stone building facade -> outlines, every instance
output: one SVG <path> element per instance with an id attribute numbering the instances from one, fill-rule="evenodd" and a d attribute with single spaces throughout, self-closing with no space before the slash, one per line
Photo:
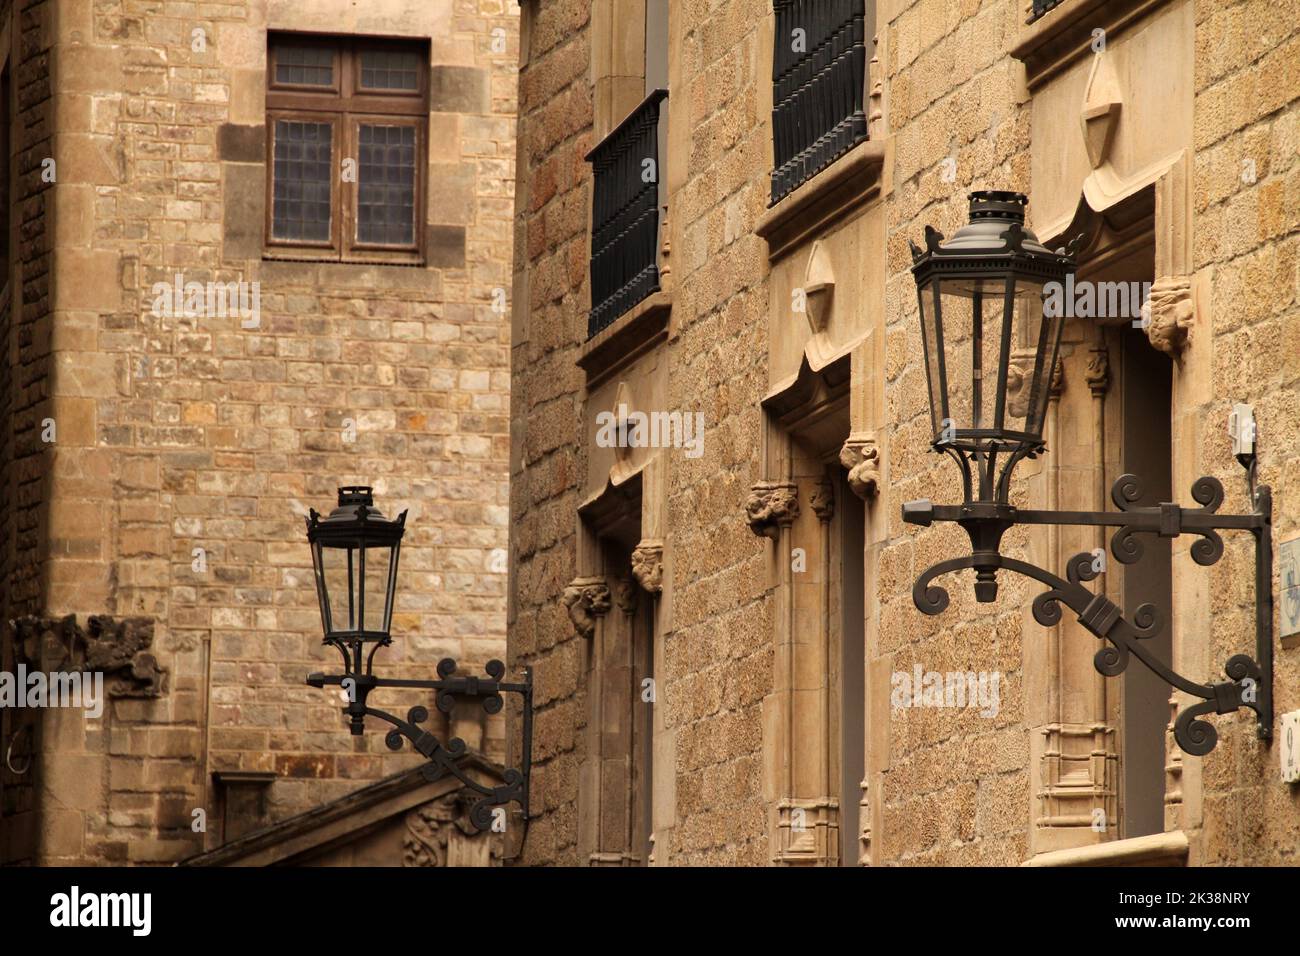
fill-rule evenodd
<path id="1" fill-rule="evenodd" d="M 0 318 L 0 615 L 6 623 L 2 669 L 104 671 L 107 700 L 97 720 L 71 709 L 0 710 L 0 860 L 7 863 L 169 863 L 391 778 L 420 759 L 387 750 L 377 727 L 355 739 L 327 693 L 303 685 L 307 673 L 338 666 L 322 635 L 303 518 L 310 506 L 328 512 L 339 485 L 371 485 L 384 512 L 410 508 L 391 646 L 376 658 L 384 674 L 428 678 L 442 656 L 476 672 L 504 650 L 509 378 L 508 352 L 518 10 L 509 0 L 317 1 L 9 0 L 2 14 L 6 283 Z M 490 761 L 504 757 L 503 726 L 455 714 L 450 727 Z"/>
<path id="2" fill-rule="evenodd" d="M 911 587 L 926 567 L 970 550 L 958 527 L 905 525 L 899 507 L 908 500 L 962 501 L 956 468 L 935 453 L 911 252 L 929 224 L 949 235 L 966 220 L 969 192 L 992 189 L 1028 194 L 1028 224 L 1052 250 L 1083 233 L 1077 280 L 1150 290 L 1145 309 L 1068 321 L 1049 399 L 1045 456 L 1020 464 L 1011 500 L 1022 507 L 1102 511 L 1121 473 L 1144 475 L 1144 503 L 1182 502 L 1202 474 L 1224 483 L 1224 513 L 1252 508 L 1226 427 L 1234 403 L 1253 404 L 1259 432 L 1258 482 L 1273 489 L 1273 532 L 1281 547 L 1300 532 L 1300 6 L 1292 0 L 884 0 L 839 3 L 526 0 L 522 5 L 512 347 L 509 640 L 511 664 L 533 664 L 538 685 L 532 813 L 523 859 L 539 865 L 1294 864 L 1300 852 L 1300 792 L 1279 779 L 1280 739 L 1260 740 L 1250 711 L 1211 717 L 1220 741 L 1208 756 L 1187 756 L 1171 741 L 1172 716 L 1192 699 L 1133 665 L 1106 679 L 1093 666 L 1098 641 L 1069 617 L 1047 628 L 1030 614 L 1037 586 L 1004 571 L 996 603 L 976 603 L 969 570 L 943 580 L 953 603 L 942 616 L 920 614 Z M 1255 652 L 1254 558 L 1249 534 L 1225 533 L 1225 555 L 1207 568 L 1192 562 L 1193 537 L 1154 539 L 1144 564 L 1107 567 L 1094 586 L 1124 608 L 1155 599 L 1170 612 L 1151 652 L 1197 683 L 1220 681 L 1229 656 Z M 1300 646 L 1281 624 L 1300 596 L 1277 553 L 1273 576 L 1276 715 L 1300 710 Z M 1003 551 L 1061 574 L 1069 557 L 1107 545 L 1095 528 L 1016 527 Z M 920 686 L 952 674 L 996 678 L 996 693 L 928 707 Z M 811 144 L 789 116 L 842 122 Z M 814 73 L 843 97 L 808 90 Z M 702 412 L 702 445 L 688 430 Z"/>

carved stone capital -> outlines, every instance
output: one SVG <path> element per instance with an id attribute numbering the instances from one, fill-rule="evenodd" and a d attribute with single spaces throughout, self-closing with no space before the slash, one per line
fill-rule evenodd
<path id="1" fill-rule="evenodd" d="M 630 556 L 632 573 L 641 587 L 651 594 L 658 594 L 662 592 L 662 572 L 663 542 L 646 540 L 639 543 Z"/>
<path id="2" fill-rule="evenodd" d="M 1147 307 L 1149 311 L 1145 329 L 1152 346 L 1177 359 L 1187 342 L 1194 319 L 1194 306 L 1190 278 L 1186 276 L 1170 276 L 1158 279 L 1153 283 Z"/>
<path id="3" fill-rule="evenodd" d="M 778 537 L 780 527 L 792 524 L 799 514 L 799 505 L 796 486 L 792 483 L 776 482 L 759 482 L 753 486 L 745 506 L 747 521 L 752 531 L 757 535 L 774 539 Z"/>
<path id="4" fill-rule="evenodd" d="M 860 434 L 850 435 L 840 451 L 840 463 L 848 472 L 847 480 L 850 487 L 858 497 L 865 499 L 873 497 L 878 493 L 880 484 L 879 455 L 874 436 Z"/>
<path id="5" fill-rule="evenodd" d="M 579 636 L 590 640 L 594 635 L 597 618 L 608 612 L 611 606 L 611 597 L 610 590 L 604 579 L 599 577 L 578 577 L 565 589 L 562 600 Z"/>

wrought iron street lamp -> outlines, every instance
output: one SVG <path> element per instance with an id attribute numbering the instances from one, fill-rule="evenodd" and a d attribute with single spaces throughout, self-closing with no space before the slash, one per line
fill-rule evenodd
<path id="1" fill-rule="evenodd" d="M 401 540 L 405 529 L 406 511 L 390 520 L 374 507 L 371 487 L 351 486 L 338 489 L 338 506 L 324 519 L 312 508 L 307 519 L 307 535 L 311 547 L 325 643 L 336 648 L 344 659 L 344 673 L 335 675 L 312 673 L 305 682 L 312 687 L 338 686 L 347 694 L 351 734 L 359 736 L 364 732 L 364 717 L 376 717 L 394 726 L 386 735 L 386 746 L 399 751 L 404 738 L 428 760 L 422 772 L 431 783 L 450 773 L 481 797 L 471 808 L 469 819 L 481 831 L 492 826 L 492 809 L 515 801 L 528 818 L 528 787 L 531 763 L 532 702 L 532 668 L 525 667 L 522 682 L 504 682 L 505 666 L 499 659 L 486 663 L 487 677 L 455 676 L 456 662 L 448 657 L 437 664 L 438 680 L 405 680 L 374 677 L 373 660 L 377 649 L 389 645 Z M 499 713 L 503 705 L 502 693 L 519 693 L 523 704 L 521 769 L 506 769 L 502 787 L 487 787 L 466 774 L 458 764 L 467 751 L 463 740 L 454 737 L 444 746 L 434 735 L 418 727 L 430 716 L 424 706 L 411 707 L 405 720 L 368 705 L 369 692 L 377 688 L 425 688 L 436 692 L 436 707 L 449 715 L 460 698 L 478 698 L 486 714 Z"/>
<path id="2" fill-rule="evenodd" d="M 1020 510 L 1009 503 L 1010 482 L 1017 463 L 1045 450 L 1041 432 L 1064 319 L 1045 302 L 1047 286 L 1073 273 L 1081 236 L 1067 249 L 1048 251 L 1024 225 L 1025 195 L 1006 192 L 975 192 L 970 197 L 970 221 L 949 240 L 927 226 L 924 251 L 912 243 L 913 273 L 918 288 L 933 430 L 932 449 L 952 456 L 961 468 L 964 497 L 962 505 L 933 505 L 928 499 L 903 504 L 903 520 L 913 524 L 954 521 L 969 534 L 971 554 L 938 563 L 921 574 L 913 586 L 913 602 L 924 614 L 940 614 L 949 605 L 948 591 L 932 583 L 939 575 L 966 568 L 976 571 L 975 596 L 982 603 L 996 600 L 998 570 L 1010 570 L 1039 581 L 1050 589 L 1033 600 L 1033 617 L 1045 627 L 1059 623 L 1065 603 L 1092 634 L 1109 643 L 1096 653 L 1093 665 L 1106 677 L 1123 672 L 1131 654 L 1170 685 L 1202 700 L 1182 710 L 1175 722 L 1175 740 L 1184 751 L 1198 756 L 1211 752 L 1218 740 L 1214 726 L 1199 717 L 1247 707 L 1255 711 L 1261 740 L 1272 736 L 1272 561 L 1270 488 L 1255 485 L 1255 435 L 1240 443 L 1237 457 L 1246 470 L 1254 511 L 1240 515 L 1217 515 L 1225 494 L 1214 477 L 1198 478 L 1190 492 L 1200 508 L 1185 508 L 1173 503 L 1136 507 L 1142 496 L 1139 478 L 1122 474 L 1111 489 L 1117 512 Z M 1187 679 L 1153 657 L 1142 641 L 1160 632 L 1164 614 L 1153 604 L 1143 603 L 1129 620 L 1115 603 L 1083 585 L 1100 573 L 1093 554 L 1085 552 L 1069 560 L 1064 578 L 999 552 L 1005 530 L 1017 524 L 1114 526 L 1109 550 L 1120 563 L 1133 564 L 1144 554 L 1139 533 L 1171 538 L 1187 532 L 1201 536 L 1189 553 L 1202 567 L 1214 564 L 1224 553 L 1219 530 L 1247 530 L 1254 536 L 1256 555 L 1256 658 L 1236 654 L 1224 666 L 1228 681 L 1204 685 Z"/>

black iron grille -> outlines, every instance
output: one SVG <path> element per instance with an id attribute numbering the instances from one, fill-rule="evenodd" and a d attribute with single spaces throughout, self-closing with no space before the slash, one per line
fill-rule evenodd
<path id="1" fill-rule="evenodd" d="M 588 322 L 588 338 L 595 335 L 636 304 L 660 288 L 657 260 L 659 234 L 659 182 L 662 177 L 658 154 L 659 107 L 668 92 L 659 89 L 645 99 L 619 126 L 586 156 L 593 166 L 594 182 L 591 273 L 592 306 Z"/>
<path id="2" fill-rule="evenodd" d="M 774 104 L 773 115 L 775 169 L 772 176 L 772 205 L 869 136 L 864 103 L 866 57 L 864 0 L 775 0 L 776 28 L 773 63 Z"/>
<path id="3" fill-rule="evenodd" d="M 1033 0 L 1032 7 L 1032 13 L 1028 22 L 1032 23 L 1060 4 L 1064 0 Z"/>

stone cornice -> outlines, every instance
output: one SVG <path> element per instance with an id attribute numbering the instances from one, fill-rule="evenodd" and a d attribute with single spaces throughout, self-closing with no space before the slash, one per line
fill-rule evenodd
<path id="1" fill-rule="evenodd" d="M 886 153 L 885 140 L 869 140 L 854 148 L 788 195 L 764 214 L 755 227 L 756 233 L 768 241 L 770 259 L 777 259 L 797 245 L 820 233 L 828 224 L 847 215 L 880 194 Z"/>
<path id="2" fill-rule="evenodd" d="M 1010 50 L 1011 56 L 1025 63 L 1027 83 L 1031 89 L 1049 79 L 1079 59 L 1092 53 L 1093 30 L 1104 29 L 1108 35 L 1117 33 L 1140 18 L 1167 4 L 1171 0 L 1066 0 L 1032 23 L 1021 25 L 1017 40 Z"/>
<path id="3" fill-rule="evenodd" d="M 661 290 L 650 295 L 585 343 L 576 362 L 586 373 L 588 390 L 593 389 L 600 383 L 667 338 L 672 308 L 672 294 Z"/>

